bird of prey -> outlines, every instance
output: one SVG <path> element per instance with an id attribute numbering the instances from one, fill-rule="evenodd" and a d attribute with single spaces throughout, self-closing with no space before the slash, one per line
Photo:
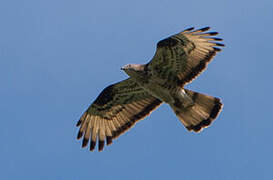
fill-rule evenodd
<path id="1" fill-rule="evenodd" d="M 217 42 L 223 39 L 214 37 L 218 32 L 206 32 L 211 28 L 207 27 L 196 30 L 192 27 L 158 42 L 155 54 L 150 62 L 146 64 L 129 64 L 120 68 L 129 75 L 129 78 L 120 82 L 111 85 L 105 88 L 96 99 L 83 114 L 76 126 L 80 126 L 77 138 L 79 139 L 83 137 L 82 147 L 87 147 L 90 138 L 90 151 L 94 150 L 98 139 L 98 150 L 102 152 L 106 140 L 107 145 L 111 144 L 113 139 L 118 137 L 129 129 L 138 121 L 142 119 L 149 114 L 163 103 L 167 103 L 172 109 L 186 129 L 190 131 L 199 132 L 204 128 L 209 126 L 215 120 L 222 108 L 222 104 L 219 98 L 192 91 L 183 87 L 189 83 L 199 75 L 216 54 L 222 49 L 218 48 L 225 45 Z"/>

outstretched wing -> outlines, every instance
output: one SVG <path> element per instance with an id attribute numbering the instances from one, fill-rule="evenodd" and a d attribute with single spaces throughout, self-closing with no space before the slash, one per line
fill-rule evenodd
<path id="1" fill-rule="evenodd" d="M 142 119 L 146 116 L 157 107 L 161 104 L 161 101 L 154 97 L 149 94 L 145 91 L 135 82 L 130 78 L 115 84 L 109 86 L 103 90 L 94 102 L 90 106 L 82 116 L 76 125 L 80 127 L 77 138 L 80 139 L 84 135 L 82 147 L 88 146 L 87 145 L 91 136 L 90 151 L 94 150 L 96 143 L 97 139 L 99 139 L 99 151 L 103 150 L 105 141 L 106 140 L 107 145 L 112 144 L 112 139 L 116 138 L 127 130 L 134 125 L 136 121 Z"/>
<path id="2" fill-rule="evenodd" d="M 210 29 L 209 26 L 201 29 L 193 31 L 194 28 L 190 28 L 172 36 L 158 42 L 156 52 L 152 60 L 148 64 L 148 69 L 152 71 L 153 74 L 164 79 L 168 78 L 169 81 L 178 83 L 181 87 L 182 86 L 192 81 L 196 77 L 205 69 L 208 63 L 220 49 L 214 46 L 225 46 L 222 44 L 213 41 L 220 41 L 223 39 L 212 37 L 210 37 L 219 34 L 216 32 L 204 32 Z"/>

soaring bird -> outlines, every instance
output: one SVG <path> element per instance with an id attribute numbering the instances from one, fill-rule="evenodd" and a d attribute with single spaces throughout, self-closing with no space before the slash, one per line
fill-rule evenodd
<path id="1" fill-rule="evenodd" d="M 130 77 L 127 79 L 106 87 L 84 113 L 76 125 L 80 126 L 77 138 L 79 139 L 83 137 L 82 147 L 87 147 L 90 138 L 90 151 L 94 150 L 98 139 L 98 150 L 102 152 L 106 140 L 107 145 L 111 144 L 113 139 L 118 137 L 129 129 L 138 121 L 142 119 L 149 114 L 163 103 L 167 103 L 172 109 L 186 129 L 190 131 L 199 132 L 204 128 L 209 126 L 215 120 L 222 108 L 222 104 L 219 98 L 192 91 L 184 88 L 185 85 L 189 83 L 205 70 L 208 64 L 220 49 L 219 47 L 224 45 L 217 42 L 223 39 L 214 37 L 218 32 L 206 32 L 211 28 L 207 27 L 196 30 L 192 27 L 158 42 L 155 54 L 150 62 L 146 64 L 130 64 L 126 65 L 121 68 Z"/>

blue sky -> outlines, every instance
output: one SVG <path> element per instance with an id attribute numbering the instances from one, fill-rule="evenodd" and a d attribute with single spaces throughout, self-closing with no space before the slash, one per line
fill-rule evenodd
<path id="1" fill-rule="evenodd" d="M 273 85 L 272 81 L 273 59 L 272 33 L 273 1 L 269 0 L 253 1 L 218 1 L 214 0 L 198 1 L 165 0 L 135 1 L 118 0 L 114 1 L 80 0 L 76 1 L 66 0 L 12 0 L 0 2 L 0 100 L 1 125 L 0 130 L 0 159 L 0 179 L 80 179 L 129 180 L 149 179 L 228 180 L 273 179 L 273 126 L 272 95 Z M 90 152 L 86 149 L 80 149 L 81 142 L 76 140 L 77 129 L 75 125 L 79 117 L 105 86 L 128 77 L 119 68 L 128 63 L 147 63 L 154 54 L 157 41 L 191 26 L 202 27 L 211 25 L 213 31 L 218 31 L 226 46 L 216 57 L 205 72 L 187 88 L 222 98 L 224 105 L 223 111 L 213 125 L 199 134 L 189 133 L 181 124 L 167 105 L 162 106 L 109 146 L 102 152 Z"/>

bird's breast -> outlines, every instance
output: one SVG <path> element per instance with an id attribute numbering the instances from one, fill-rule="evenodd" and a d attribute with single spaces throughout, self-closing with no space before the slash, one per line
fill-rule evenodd
<path id="1" fill-rule="evenodd" d="M 173 94 L 175 88 L 170 85 L 167 85 L 167 83 L 158 82 L 158 81 L 151 79 L 150 79 L 146 81 L 141 83 L 140 85 L 148 92 L 155 97 L 169 104 L 174 102 Z"/>

